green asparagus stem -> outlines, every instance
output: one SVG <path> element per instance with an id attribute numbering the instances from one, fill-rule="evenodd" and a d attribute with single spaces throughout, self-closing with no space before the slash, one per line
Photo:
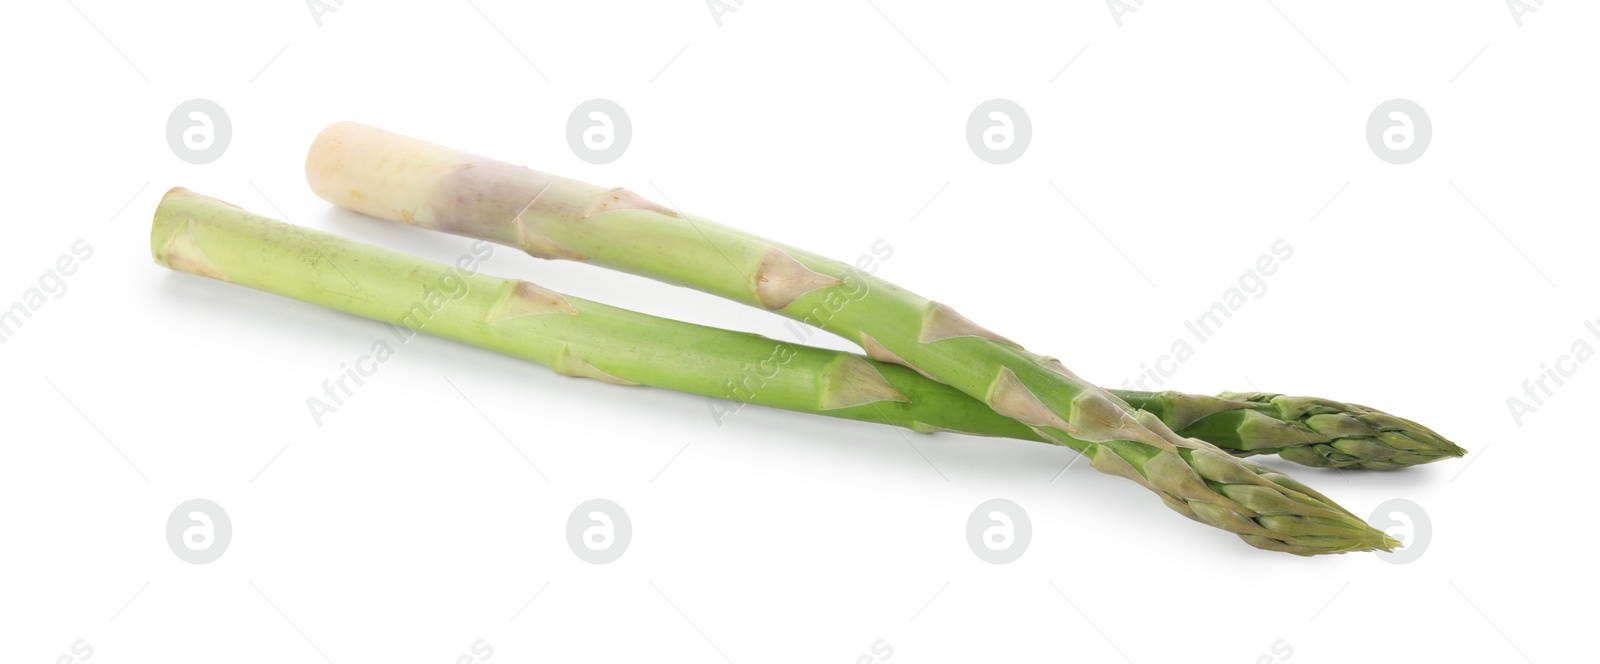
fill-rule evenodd
<path id="1" fill-rule="evenodd" d="M 1363 406 L 1309 397 L 1295 397 L 1259 392 L 1226 392 L 1213 397 L 1167 391 L 1158 393 L 1110 390 L 1132 406 L 1152 412 L 1181 435 L 1205 440 L 1240 456 L 1272 453 L 1295 463 L 1316 467 L 1391 470 L 1465 455 L 1466 451 L 1433 431 L 1414 422 Z"/>
<path id="2" fill-rule="evenodd" d="M 1180 437 L 1159 419 L 1078 378 L 1057 361 L 1030 352 L 940 305 L 841 263 L 674 211 L 622 189 L 609 189 L 552 176 L 353 123 L 339 123 L 322 131 L 307 157 L 307 179 L 316 193 L 330 202 L 375 216 L 519 247 L 538 257 L 582 260 L 702 290 L 816 325 L 860 344 L 871 358 L 904 364 L 953 387 L 1034 430 L 1045 439 L 1081 451 L 1100 470 L 1130 479 L 1156 492 L 1169 507 L 1193 519 L 1233 532 L 1253 546 L 1305 555 L 1392 548 L 1396 542 L 1330 502 L 1277 481 L 1207 443 Z"/>
<path id="3" fill-rule="evenodd" d="M 989 435 L 1026 438 L 1031 431 L 984 408 L 961 393 L 925 379 L 905 367 L 885 367 L 853 355 L 779 342 L 761 336 L 663 319 L 558 294 L 525 281 L 488 276 L 258 216 L 212 198 L 177 187 L 166 193 L 156 211 L 151 238 L 154 261 L 174 270 L 213 278 L 481 347 L 548 366 L 559 373 L 624 385 L 646 385 L 790 410 L 889 424 L 921 431 L 982 431 Z"/>

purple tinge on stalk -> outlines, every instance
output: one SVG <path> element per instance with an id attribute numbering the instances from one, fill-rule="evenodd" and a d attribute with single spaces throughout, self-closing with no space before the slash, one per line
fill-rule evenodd
<path id="1" fill-rule="evenodd" d="M 518 247 L 542 258 L 580 260 L 586 257 L 556 244 L 539 232 L 531 222 L 532 216 L 579 221 L 608 211 L 624 209 L 647 210 L 675 217 L 678 213 L 627 190 L 602 187 L 551 175 L 353 122 L 339 122 L 324 129 L 314 141 L 305 161 L 307 181 L 318 196 L 339 206 L 376 217 Z"/>
<path id="2" fill-rule="evenodd" d="M 683 221 L 681 214 L 625 189 L 608 188 L 559 177 L 357 123 L 341 122 L 325 128 L 312 144 L 305 163 L 308 182 L 317 195 L 332 203 L 368 215 L 520 248 L 533 256 L 549 259 L 585 260 L 591 257 L 551 237 L 567 237 L 593 219 L 610 212 L 629 210 L 659 214 L 664 220 Z M 780 247 L 762 242 L 759 263 L 746 268 L 749 291 L 757 304 L 769 310 L 782 310 L 804 294 L 842 284 L 840 279 L 811 270 Z"/>

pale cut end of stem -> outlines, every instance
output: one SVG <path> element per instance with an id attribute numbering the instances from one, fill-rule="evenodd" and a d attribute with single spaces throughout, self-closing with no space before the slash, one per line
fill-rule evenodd
<path id="1" fill-rule="evenodd" d="M 339 122 L 326 127 L 315 139 L 307 155 L 305 166 L 308 183 L 318 196 L 336 205 L 372 216 L 432 227 L 433 220 L 429 214 L 438 184 L 450 174 L 474 166 L 470 156 L 448 147 L 417 140 L 374 127 L 351 122 Z"/>
<path id="2" fill-rule="evenodd" d="M 240 209 L 232 204 L 179 187 L 174 187 L 167 192 L 158 206 L 152 229 L 151 245 L 152 255 L 156 263 L 173 270 L 197 275 L 228 282 L 233 282 L 216 267 L 193 237 L 193 222 L 190 216 L 182 213 L 180 208 L 187 201 L 196 201 L 219 204 Z"/>
<path id="3" fill-rule="evenodd" d="M 163 196 L 162 202 L 185 200 L 199 200 L 222 205 L 243 211 L 243 208 L 231 203 L 209 196 L 192 191 L 180 186 L 171 188 Z"/>
<path id="4" fill-rule="evenodd" d="M 561 246 L 534 228 L 532 218 L 559 218 L 577 221 L 608 210 L 643 209 L 677 215 L 634 194 L 562 178 L 357 123 L 341 122 L 326 127 L 311 144 L 305 163 L 306 179 L 314 193 L 328 202 L 364 214 L 426 228 L 516 246 L 540 258 L 583 259 L 581 254 Z"/>
<path id="5" fill-rule="evenodd" d="M 586 260 L 589 256 L 564 246 L 540 230 L 542 221 L 559 220 L 575 223 L 619 211 L 643 211 L 675 218 L 682 216 L 678 212 L 626 189 L 602 187 L 556 176 L 357 123 L 343 121 L 326 127 L 311 144 L 305 163 L 307 182 L 319 197 L 341 207 L 380 218 L 518 247 L 534 256 L 547 259 Z"/>

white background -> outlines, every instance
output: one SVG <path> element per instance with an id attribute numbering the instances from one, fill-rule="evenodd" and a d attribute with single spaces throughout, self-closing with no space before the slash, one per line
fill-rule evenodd
<path id="1" fill-rule="evenodd" d="M 1517 21 L 1503 3 L 1147 2 L 1117 23 L 1105 3 L 746 2 L 717 22 L 703 2 L 346 2 L 317 22 L 302 2 L 44 0 L 11 5 L 0 27 L 6 238 L 0 245 L 0 308 L 20 300 L 80 238 L 95 252 L 0 348 L 0 496 L 4 517 L 0 658 L 44 663 L 88 645 L 94 662 L 454 662 L 482 638 L 496 661 L 873 661 L 872 646 L 893 648 L 889 661 L 1569 661 L 1586 650 L 1594 595 L 1590 407 L 1600 395 L 1600 370 L 1584 364 L 1519 424 L 1506 402 L 1581 339 L 1600 347 L 1583 322 L 1600 317 L 1594 242 L 1596 6 L 1552 0 Z M 387 333 L 380 324 L 160 268 L 148 257 L 148 220 L 162 192 L 178 184 L 288 221 L 447 261 L 469 243 L 345 213 L 312 196 L 302 180 L 302 154 L 320 127 L 348 118 L 565 175 L 667 197 L 681 208 L 849 261 L 883 238 L 895 249 L 878 274 L 942 302 L 1105 385 L 1135 377 L 1280 238 L 1296 253 L 1165 385 L 1191 392 L 1262 389 L 1366 403 L 1430 425 L 1472 451 L 1468 457 L 1392 474 L 1314 471 L 1271 460 L 1363 516 L 1393 497 L 1421 504 L 1433 527 L 1424 555 L 1404 565 L 1368 553 L 1307 559 L 1264 552 L 1173 514 L 1144 490 L 1043 445 L 896 430 L 751 407 L 717 425 L 704 398 L 560 377 L 545 368 L 436 338 L 414 339 L 318 428 L 304 402 Z M 787 338 L 781 318 L 695 293 L 579 264 L 543 262 L 502 249 L 483 269 L 633 309 Z M 632 517 L 633 544 L 614 564 L 589 565 L 567 548 L 565 520 L 580 501 L 614 499 Z M 988 498 L 1014 499 L 1031 517 L 1034 541 L 1018 562 L 981 562 L 964 540 L 968 513 Z M 210 565 L 179 561 L 163 538 L 172 508 L 195 497 L 217 501 L 233 520 L 232 545 Z M 635 133 L 623 158 L 601 167 L 579 160 L 565 143 L 568 113 L 596 96 L 621 104 Z M 1020 103 L 1034 126 L 1028 151 L 1006 166 L 979 161 L 965 142 L 968 113 L 991 97 Z M 1391 97 L 1417 101 L 1432 119 L 1433 143 L 1413 164 L 1379 160 L 1364 139 L 1368 113 Z M 168 113 L 192 97 L 220 103 L 234 127 L 226 154 L 206 166 L 181 162 L 165 140 Z"/>

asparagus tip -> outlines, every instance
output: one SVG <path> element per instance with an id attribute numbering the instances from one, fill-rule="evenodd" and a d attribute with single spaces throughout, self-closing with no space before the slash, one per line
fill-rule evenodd
<path id="1" fill-rule="evenodd" d="M 1302 430 L 1305 435 L 1324 438 L 1328 442 L 1287 446 L 1277 449 L 1280 456 L 1303 465 L 1322 467 L 1391 470 L 1465 456 L 1465 449 L 1428 428 L 1413 421 L 1362 405 L 1309 397 L 1296 397 L 1270 393 L 1221 393 L 1220 398 L 1256 404 L 1268 417 Z M 1246 433 L 1260 437 L 1261 453 L 1281 443 L 1276 436 L 1267 436 L 1258 427 Z"/>

